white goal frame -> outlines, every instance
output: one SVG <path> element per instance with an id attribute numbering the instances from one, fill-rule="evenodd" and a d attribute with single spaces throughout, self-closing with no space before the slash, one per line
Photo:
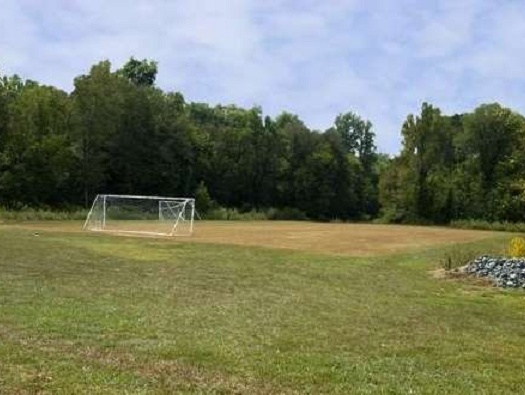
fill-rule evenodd
<path id="1" fill-rule="evenodd" d="M 194 233 L 195 202 L 195 198 L 168 197 L 154 196 L 130 195 L 98 194 L 95 198 L 83 226 L 83 230 L 99 231 L 121 233 L 129 233 L 149 235 L 168 236 L 190 236 Z M 107 229 L 107 201 L 112 199 L 133 200 L 139 201 L 144 200 L 150 201 L 153 200 L 158 201 L 158 221 L 173 222 L 169 231 L 158 232 L 145 230 L 111 229 Z M 186 226 L 184 232 L 178 232 L 183 222 Z M 102 212 L 100 219 L 95 217 L 100 209 Z M 163 213 L 171 213 L 171 218 Z M 186 213 L 189 213 L 189 218 L 186 218 Z"/>

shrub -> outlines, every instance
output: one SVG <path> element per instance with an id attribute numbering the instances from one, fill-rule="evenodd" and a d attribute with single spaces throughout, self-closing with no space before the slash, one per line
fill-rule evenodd
<path id="1" fill-rule="evenodd" d="M 385 224 L 398 224 L 405 223 L 411 221 L 407 221 L 407 213 L 401 210 L 394 208 L 390 208 L 388 209 L 383 209 L 380 217 L 375 220 L 374 223 Z"/>
<path id="2" fill-rule="evenodd" d="M 195 201 L 196 207 L 201 214 L 205 214 L 209 211 L 217 207 L 216 203 L 210 196 L 207 188 L 203 181 L 201 182 L 198 187 L 195 194 Z"/>
<path id="3" fill-rule="evenodd" d="M 30 208 L 26 207 L 16 210 L 7 210 L 0 207 L 0 220 L 25 221 L 55 220 L 85 220 L 88 211 L 83 209 L 61 210 L 63 211 L 37 208 Z"/>
<path id="4" fill-rule="evenodd" d="M 306 220 L 308 219 L 305 213 L 298 209 L 294 208 L 271 208 L 264 210 L 258 210 L 252 209 L 247 211 L 243 211 L 233 208 L 216 207 L 202 214 L 202 218 L 208 220 L 242 220 L 246 221 L 267 220 Z"/>
<path id="5" fill-rule="evenodd" d="M 286 207 L 284 208 L 271 208 L 267 210 L 266 214 L 268 219 L 271 220 L 306 220 L 308 219 L 305 213 L 296 208 Z"/>
<path id="6" fill-rule="evenodd" d="M 451 222 L 449 226 L 456 228 L 465 229 L 484 230 L 499 231 L 512 232 L 525 233 L 525 223 L 521 222 L 498 222 L 500 221 L 491 222 L 484 220 L 474 220 L 456 220 Z"/>
<path id="7" fill-rule="evenodd" d="M 211 210 L 205 214 L 203 214 L 203 219 L 210 220 L 243 220 L 247 221 L 254 220 L 264 220 L 268 219 L 266 213 L 253 210 L 246 212 L 241 213 L 237 209 L 233 208 L 228 208 L 220 207 Z"/>
<path id="8" fill-rule="evenodd" d="M 515 237 L 510 241 L 508 249 L 508 254 L 509 256 L 518 258 L 521 257 L 525 257 L 525 239 L 522 237 Z"/>

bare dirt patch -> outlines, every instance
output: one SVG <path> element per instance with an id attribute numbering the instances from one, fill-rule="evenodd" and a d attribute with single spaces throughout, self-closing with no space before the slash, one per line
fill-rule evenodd
<path id="1" fill-rule="evenodd" d="M 431 276 L 437 280 L 450 281 L 454 281 L 463 284 L 462 292 L 466 294 L 478 292 L 481 289 L 485 290 L 488 288 L 497 293 L 497 289 L 495 286 L 493 281 L 485 277 L 478 277 L 470 275 L 465 271 L 465 267 L 461 267 L 453 270 L 446 270 L 441 268 L 430 271 Z"/>
<path id="2" fill-rule="evenodd" d="M 172 237 L 167 239 L 179 242 L 209 243 L 267 247 L 337 255 L 364 256 L 383 255 L 444 245 L 475 241 L 493 237 L 496 232 L 466 230 L 432 227 L 364 224 L 340 224 L 274 221 L 198 221 L 195 227 L 195 234 L 191 237 Z M 34 231 L 81 232 L 82 223 L 75 221 L 51 221 L 0 225 L 0 231 L 11 227 Z"/>

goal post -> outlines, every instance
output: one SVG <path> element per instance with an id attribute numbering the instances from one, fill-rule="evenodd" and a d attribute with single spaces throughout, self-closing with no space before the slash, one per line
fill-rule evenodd
<path id="1" fill-rule="evenodd" d="M 84 230 L 145 234 L 168 236 L 190 236 L 194 231 L 195 202 L 193 198 L 128 195 L 113 195 L 104 194 L 96 195 L 83 227 Z"/>

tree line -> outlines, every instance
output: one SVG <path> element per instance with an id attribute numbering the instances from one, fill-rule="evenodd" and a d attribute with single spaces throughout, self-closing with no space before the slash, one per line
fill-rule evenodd
<path id="1" fill-rule="evenodd" d="M 154 61 L 131 59 L 121 68 L 113 72 L 108 60 L 95 64 L 87 74 L 76 77 L 72 93 L 15 76 L 0 76 L 0 206 L 10 209 L 29 207 L 64 209 L 89 206 L 95 195 L 101 193 L 179 196 L 197 196 L 201 212 L 219 206 L 236 208 L 242 211 L 274 208 L 313 219 L 363 220 L 381 217 L 390 222 L 414 222 L 445 223 L 455 219 L 472 219 L 522 221 L 525 217 L 525 122 L 522 116 L 497 104 L 482 105 L 470 113 L 446 116 L 430 104 L 424 104 L 419 115 L 409 115 L 402 127 L 402 150 L 395 158 L 377 153 L 372 123 L 350 111 L 337 116 L 327 131 L 310 130 L 297 115 L 284 112 L 275 117 L 264 116 L 261 109 L 187 102 L 180 92 L 165 92 L 154 85 L 158 67 Z"/>
<path id="2" fill-rule="evenodd" d="M 525 221 L 525 117 L 496 103 L 481 105 L 471 113 L 446 116 L 437 108 L 425 102 L 419 116 L 409 115 L 402 128 L 403 143 L 401 153 L 391 161 L 381 178 L 379 186 L 383 213 L 389 221 L 404 222 L 423 222 L 444 223 L 458 219 L 481 219 L 489 221 Z"/>
<path id="3" fill-rule="evenodd" d="M 163 92 L 154 85 L 157 69 L 156 62 L 132 59 L 120 69 L 113 72 L 107 60 L 93 66 L 88 74 L 76 77 L 72 94 L 14 76 L 3 76 L 0 80 L 0 205 L 12 209 L 28 206 L 56 208 L 88 206 L 97 193 L 181 196 L 196 196 L 202 197 L 200 211 L 206 211 L 205 205 L 217 205 L 245 210 L 273 208 L 287 208 L 313 219 L 355 219 L 377 215 L 379 208 L 377 187 L 378 173 L 374 166 L 376 155 L 371 124 L 352 113 L 341 114 L 326 134 L 310 130 L 295 114 L 283 113 L 274 118 L 264 117 L 259 107 L 246 109 L 231 105 L 210 106 L 203 103 L 187 103 L 180 92 Z"/>

